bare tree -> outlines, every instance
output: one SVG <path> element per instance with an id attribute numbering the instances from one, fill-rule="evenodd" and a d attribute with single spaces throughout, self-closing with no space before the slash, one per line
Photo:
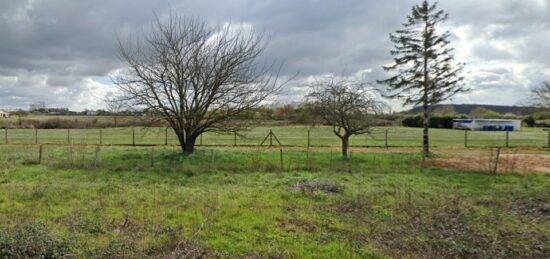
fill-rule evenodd
<path id="1" fill-rule="evenodd" d="M 204 20 L 182 17 L 171 14 L 168 21 L 164 23 L 158 18 L 152 27 L 152 31 L 144 37 L 143 41 L 129 41 L 125 45 L 119 41 L 120 53 L 128 67 L 127 71 L 113 79 L 123 95 L 118 99 L 130 107 L 135 107 L 163 117 L 174 131 L 178 138 L 183 153 L 193 153 L 196 139 L 204 132 L 233 130 L 237 125 L 232 122 L 232 118 L 259 105 L 280 89 L 277 83 L 277 74 L 272 72 L 272 65 L 259 65 L 257 59 L 266 47 L 262 35 L 250 30 L 236 28 L 232 26 L 209 26 Z"/>
<path id="2" fill-rule="evenodd" d="M 531 92 L 532 94 L 533 103 L 538 106 L 548 108 L 550 108 L 550 81 L 545 81 L 537 87 L 533 88 Z"/>
<path id="3" fill-rule="evenodd" d="M 114 125 L 114 127 L 118 127 L 118 118 L 119 114 L 123 109 L 124 107 L 122 102 L 121 102 L 112 95 L 107 97 L 104 101 L 106 105 L 105 109 L 109 112 L 113 119 Z"/>
<path id="4" fill-rule="evenodd" d="M 342 143 L 342 155 L 344 159 L 347 158 L 349 139 L 352 135 L 369 134 L 374 125 L 373 120 L 373 115 L 380 113 L 384 110 L 385 106 L 383 103 L 375 99 L 373 93 L 366 83 L 356 81 L 347 79 L 338 79 L 334 77 L 330 77 L 310 84 L 311 90 L 308 96 L 308 101 L 312 106 L 314 110 L 324 123 L 332 126 L 334 134 L 340 138 Z"/>

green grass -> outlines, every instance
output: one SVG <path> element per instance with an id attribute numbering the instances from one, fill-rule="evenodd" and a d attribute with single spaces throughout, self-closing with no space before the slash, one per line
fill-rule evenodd
<path id="1" fill-rule="evenodd" d="M 110 128 L 102 129 L 100 135 L 100 129 L 72 129 L 69 133 L 64 129 L 41 129 L 36 132 L 32 129 L 8 129 L 8 143 L 15 144 L 65 144 L 69 142 L 76 144 L 114 144 L 129 145 L 134 143 L 138 145 L 161 145 L 165 144 L 166 133 L 164 128 L 142 128 L 136 127 L 134 132 L 132 128 Z M 239 132 L 237 139 L 237 145 L 259 145 L 271 129 L 283 145 L 294 146 L 307 146 L 307 131 L 310 130 L 311 146 L 332 146 L 339 145 L 340 141 L 333 133 L 330 127 L 288 126 L 277 126 L 271 127 L 261 126 L 248 131 Z M 422 133 L 420 128 L 390 127 L 386 128 L 377 128 L 369 135 L 353 136 L 350 141 L 351 146 L 385 146 L 385 135 L 387 129 L 388 137 L 388 145 L 394 147 L 403 147 L 420 146 Z M 548 142 L 548 132 L 535 128 L 526 128 L 519 132 L 509 132 L 509 147 L 546 147 Z M 443 147 L 464 147 L 464 131 L 448 129 L 430 129 L 430 140 L 432 146 Z M 493 132 L 471 131 L 468 135 L 468 146 L 473 147 L 506 146 L 506 132 Z M 203 137 L 199 139 L 197 144 L 208 145 L 226 145 L 230 146 L 235 144 L 235 136 L 231 134 L 205 133 Z M 173 145 L 177 144 L 177 139 L 173 131 L 169 129 L 167 137 L 167 143 Z M 0 144 L 5 143 L 5 133 L 0 131 Z M 264 145 L 270 143 L 268 139 Z M 277 144 L 274 139 L 273 144 Z"/>
<path id="2" fill-rule="evenodd" d="M 279 150 L 201 149 L 189 156 L 181 156 L 175 148 L 146 148 L 102 147 L 97 156 L 95 147 L 72 147 L 45 147 L 41 166 L 34 164 L 37 158 L 36 147 L 0 147 L 0 227 L 10 236 L 22 226 L 44 225 L 50 236 L 68 241 L 69 250 L 79 257 L 161 257 L 181 251 L 198 251 L 212 257 L 257 257 L 312 258 L 447 257 L 528 257 L 541 258 L 549 256 L 550 224 L 546 207 L 550 199 L 550 179 L 548 175 L 492 175 L 433 168 L 419 170 L 417 154 L 407 153 L 380 154 L 354 153 L 351 160 L 343 161 L 334 153 L 319 151 L 308 153 L 298 150 L 284 150 L 282 172 Z M 302 183 L 315 181 L 341 187 L 343 192 L 329 193 L 296 188 Z"/>

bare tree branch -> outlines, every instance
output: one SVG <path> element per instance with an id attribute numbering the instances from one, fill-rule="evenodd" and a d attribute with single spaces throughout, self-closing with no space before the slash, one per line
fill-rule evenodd
<path id="1" fill-rule="evenodd" d="M 183 152 L 192 154 L 197 137 L 204 132 L 214 130 L 234 130 L 236 123 L 228 123 L 236 116 L 258 106 L 279 90 L 281 86 L 277 84 L 278 72 L 273 69 L 273 65 L 259 65 L 257 59 L 262 53 L 266 46 L 263 35 L 251 30 L 239 29 L 230 25 L 215 27 L 210 26 L 200 19 L 186 18 L 171 14 L 167 22 L 162 22 L 158 17 L 151 32 L 140 41 L 119 42 L 120 55 L 127 65 L 127 71 L 112 79 L 123 94 L 117 100 L 127 106 L 152 112 L 163 117 L 173 129 L 178 137 Z"/>
<path id="2" fill-rule="evenodd" d="M 334 134 L 342 140 L 342 155 L 346 159 L 349 142 L 349 136 L 369 133 L 374 126 L 373 115 L 382 113 L 386 108 L 385 104 L 375 99 L 372 89 L 366 83 L 345 79 L 338 79 L 334 77 L 329 77 L 310 84 L 311 90 L 308 96 L 308 101 L 313 107 L 317 115 L 327 124 L 332 126 Z"/>

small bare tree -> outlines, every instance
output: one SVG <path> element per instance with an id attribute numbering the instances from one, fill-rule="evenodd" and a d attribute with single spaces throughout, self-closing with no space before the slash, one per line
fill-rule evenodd
<path id="1" fill-rule="evenodd" d="M 308 96 L 308 101 L 312 106 L 314 110 L 324 123 L 332 126 L 334 134 L 340 138 L 342 143 L 342 155 L 345 160 L 347 158 L 349 139 L 352 135 L 369 134 L 374 125 L 373 120 L 373 115 L 380 113 L 384 110 L 385 106 L 383 103 L 375 99 L 373 93 L 366 83 L 345 79 L 338 79 L 334 77 L 329 77 L 310 84 L 311 91 Z"/>
<path id="2" fill-rule="evenodd" d="M 123 109 L 124 108 L 123 103 L 118 100 L 113 96 L 108 96 L 104 101 L 106 106 L 106 110 L 109 112 L 113 119 L 114 125 L 114 127 L 118 127 L 118 118 Z"/>
<path id="3" fill-rule="evenodd" d="M 158 18 L 152 27 L 152 31 L 141 41 L 129 41 L 125 45 L 119 41 L 120 54 L 128 67 L 127 71 L 112 79 L 122 94 L 118 99 L 129 107 L 138 108 L 153 114 L 159 114 L 171 126 L 178 138 L 182 151 L 189 154 L 194 151 L 196 139 L 204 132 L 234 130 L 237 125 L 232 121 L 234 117 L 259 105 L 280 89 L 277 83 L 277 74 L 272 72 L 272 65 L 258 65 L 257 59 L 266 47 L 262 35 L 250 30 L 240 29 L 230 26 L 211 27 L 203 20 L 170 15 L 169 20 L 165 24 Z"/>
<path id="4" fill-rule="evenodd" d="M 533 102 L 534 104 L 541 107 L 550 108 L 550 81 L 544 81 L 543 83 L 536 87 L 532 89 L 531 94 L 532 92 L 532 96 Z"/>

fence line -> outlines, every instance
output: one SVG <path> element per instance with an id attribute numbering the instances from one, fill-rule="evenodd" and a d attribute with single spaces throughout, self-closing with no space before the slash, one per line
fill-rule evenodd
<path id="1" fill-rule="evenodd" d="M 78 129 L 4 129 L 3 139 L 0 137 L 0 143 L 6 144 L 32 144 L 36 145 L 47 144 L 126 145 L 138 146 L 151 145 L 178 145 L 177 136 L 168 128 L 132 128 Z M 228 134 L 212 133 L 201 134 L 198 140 L 198 146 L 261 146 L 266 142 L 270 146 L 307 147 L 326 147 L 340 144 L 340 140 L 327 129 L 323 131 L 318 128 L 302 130 L 290 128 L 279 128 L 279 131 L 270 129 L 242 132 L 233 132 Z M 431 130 L 430 139 L 432 146 L 496 147 L 550 147 L 550 131 L 509 132 L 497 132 L 446 130 Z M 350 147 L 414 147 L 421 146 L 421 134 L 409 128 L 380 128 L 367 135 L 353 136 L 350 142 Z"/>

